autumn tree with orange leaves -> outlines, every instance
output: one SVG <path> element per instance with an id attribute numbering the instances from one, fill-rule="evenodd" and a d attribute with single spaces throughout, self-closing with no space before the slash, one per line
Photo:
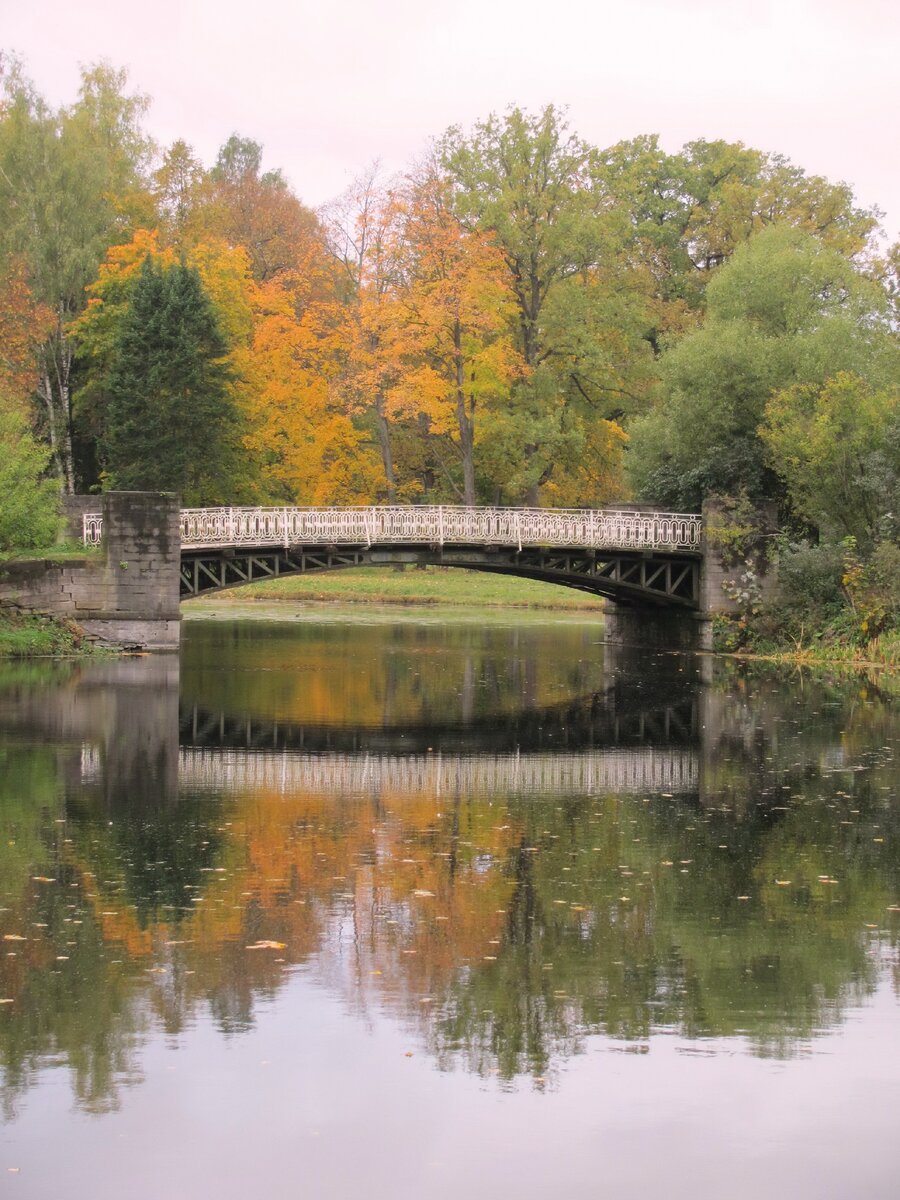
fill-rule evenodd
<path id="1" fill-rule="evenodd" d="M 483 413 L 489 425 L 491 412 L 508 399 L 512 383 L 526 374 L 526 362 L 514 347 L 509 325 L 515 302 L 507 281 L 501 252 L 488 235 L 465 229 L 453 212 L 450 185 L 434 161 L 401 190 L 398 198 L 401 281 L 397 294 L 398 344 L 405 368 L 398 386 L 392 390 L 391 410 L 424 421 L 433 455 L 452 490 L 466 505 L 476 504 L 476 452 Z"/>

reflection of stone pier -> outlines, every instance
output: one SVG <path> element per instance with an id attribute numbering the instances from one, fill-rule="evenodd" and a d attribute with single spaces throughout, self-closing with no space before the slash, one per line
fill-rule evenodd
<path id="1" fill-rule="evenodd" d="M 56 744 L 75 743 L 81 764 L 91 764 L 92 782 L 100 786 L 106 804 L 142 804 L 174 799 L 178 791 L 178 712 L 179 662 L 176 656 L 149 656 L 80 665 L 65 682 L 53 688 L 21 687 L 0 694 L 0 730 L 43 734 Z"/>

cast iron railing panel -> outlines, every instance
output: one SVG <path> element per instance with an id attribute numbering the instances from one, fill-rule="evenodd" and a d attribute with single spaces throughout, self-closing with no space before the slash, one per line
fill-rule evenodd
<path id="1" fill-rule="evenodd" d="M 589 549 L 644 550 L 700 553 L 703 520 L 698 514 L 620 510 L 519 509 L 453 506 L 397 506 L 358 508 L 189 508 L 181 511 L 181 551 L 212 548 L 320 545 L 454 545 L 572 547 Z M 84 541 L 89 544 L 97 544 L 103 535 L 101 514 L 84 515 Z"/>

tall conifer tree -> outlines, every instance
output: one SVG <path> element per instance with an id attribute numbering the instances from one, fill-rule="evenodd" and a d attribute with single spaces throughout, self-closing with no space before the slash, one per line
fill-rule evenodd
<path id="1" fill-rule="evenodd" d="M 110 397 L 102 446 L 109 484 L 120 489 L 177 491 L 187 505 L 228 501 L 229 480 L 234 477 L 238 416 L 228 393 L 230 373 L 226 358 L 228 348 L 197 272 L 182 263 L 166 268 L 146 259 L 134 288 L 129 308 L 115 342 L 109 385 Z"/>

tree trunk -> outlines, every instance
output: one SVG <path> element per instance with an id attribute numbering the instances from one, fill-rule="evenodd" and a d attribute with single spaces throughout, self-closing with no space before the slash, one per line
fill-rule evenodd
<path id="1" fill-rule="evenodd" d="M 63 329 L 63 315 L 61 311 L 58 315 L 57 328 L 41 349 L 42 369 L 38 392 L 45 407 L 51 451 L 62 494 L 74 494 L 75 486 L 72 438 L 71 387 L 72 351 Z"/>
<path id="2" fill-rule="evenodd" d="M 49 374 L 45 368 L 41 373 L 40 380 L 37 391 L 46 411 L 47 430 L 55 473 L 58 479 L 61 493 L 65 494 L 65 477 L 64 468 L 59 446 L 56 415 L 53 399 L 53 392 Z"/>
<path id="3" fill-rule="evenodd" d="M 390 504 L 396 504 L 396 483 L 390 437 L 390 427 L 384 411 L 383 398 L 379 397 L 375 404 L 377 430 L 387 488 L 387 497 Z"/>
<path id="4" fill-rule="evenodd" d="M 474 420 L 475 398 L 471 398 L 469 411 L 466 403 L 464 369 L 461 345 L 461 330 L 460 323 L 457 319 L 454 324 L 454 347 L 456 370 L 456 407 L 460 449 L 463 471 L 463 497 L 465 506 L 474 506 L 476 501 L 475 490 L 474 449 Z"/>

